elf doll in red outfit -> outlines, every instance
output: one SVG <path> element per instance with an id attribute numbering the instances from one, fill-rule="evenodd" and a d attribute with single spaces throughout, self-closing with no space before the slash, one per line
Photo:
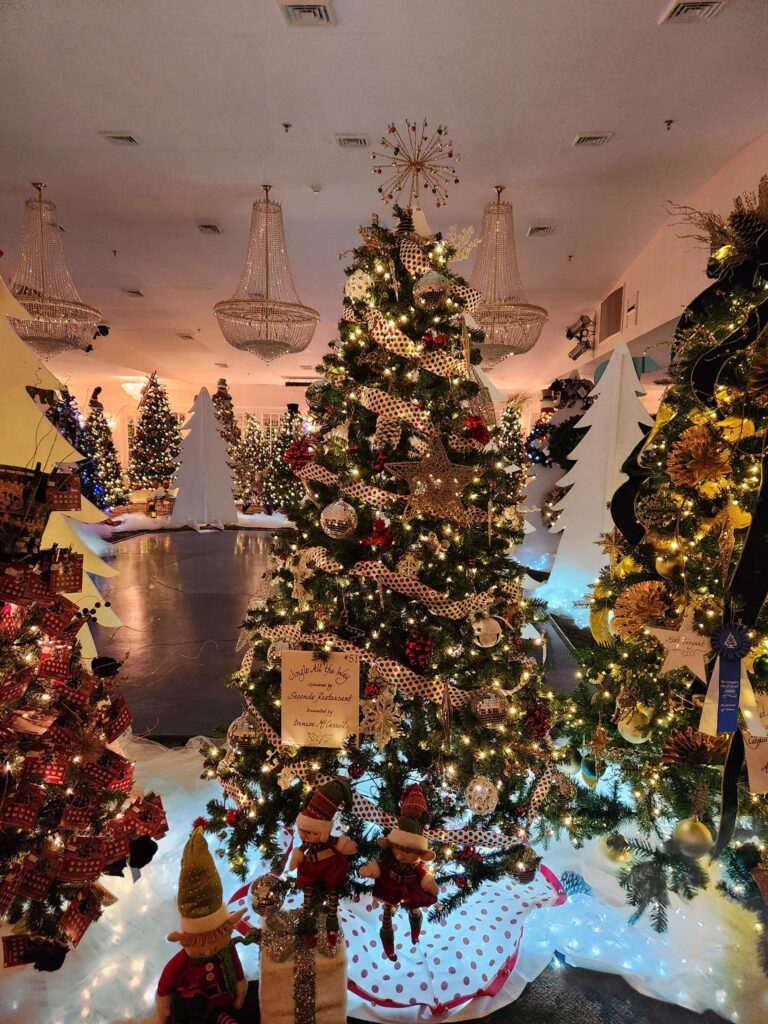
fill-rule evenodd
<path id="1" fill-rule="evenodd" d="M 428 847 L 428 842 L 420 820 L 426 811 L 426 801 L 420 785 L 414 784 L 403 790 L 400 806 L 401 815 L 386 837 L 382 837 L 377 841 L 387 852 L 380 861 L 370 862 L 361 868 L 359 875 L 376 879 L 372 895 L 383 904 L 382 924 L 380 934 L 384 955 L 392 961 L 397 961 L 392 920 L 392 911 L 402 904 L 408 910 L 412 944 L 418 941 L 422 923 L 422 908 L 434 905 L 437 899 L 438 887 L 433 876 L 421 863 L 431 861 L 435 855 Z"/>
<path id="2" fill-rule="evenodd" d="M 293 851 L 289 867 L 297 870 L 297 884 L 304 894 L 304 916 L 299 928 L 309 948 L 314 948 L 317 943 L 317 923 L 318 897 L 324 891 L 327 896 L 326 933 L 330 944 L 335 945 L 338 939 L 339 925 L 337 914 L 339 889 L 345 881 L 348 871 L 348 856 L 357 852 L 357 845 L 347 836 L 330 836 L 334 817 L 341 806 L 349 811 L 352 801 L 352 791 L 346 779 L 334 779 L 316 788 L 303 810 L 296 819 L 296 826 L 302 844 Z"/>
<path id="3" fill-rule="evenodd" d="M 230 914 L 223 902 L 221 881 L 201 828 L 196 828 L 187 842 L 182 856 L 177 903 L 181 919 L 181 930 L 168 935 L 169 941 L 179 942 L 183 947 L 164 968 L 157 988 L 156 1019 L 161 1024 L 171 1020 L 175 1024 L 238 1024 L 232 1012 L 243 1005 L 247 989 L 242 967 L 231 937 L 234 928 L 244 914 L 246 909 Z"/>

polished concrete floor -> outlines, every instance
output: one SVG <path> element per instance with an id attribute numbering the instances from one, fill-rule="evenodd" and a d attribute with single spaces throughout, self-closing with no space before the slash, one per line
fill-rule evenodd
<path id="1" fill-rule="evenodd" d="M 236 637 L 250 598 L 266 586 L 263 578 L 269 563 L 271 532 L 226 530 L 201 533 L 190 531 L 167 531 L 130 537 L 115 544 L 112 563 L 120 575 L 102 582 L 102 591 L 124 624 L 118 629 L 97 629 L 96 641 L 101 653 L 121 658 L 129 655 L 123 671 L 123 691 L 133 712 L 135 732 L 159 738 L 187 737 L 223 729 L 241 712 L 239 692 L 225 686 L 225 677 L 239 665 L 243 652 L 235 652 Z"/>

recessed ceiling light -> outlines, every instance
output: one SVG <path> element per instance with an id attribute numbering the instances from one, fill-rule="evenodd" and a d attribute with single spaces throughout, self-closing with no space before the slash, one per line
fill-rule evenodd
<path id="1" fill-rule="evenodd" d="M 131 132 L 125 131 L 99 131 L 98 134 L 108 142 L 113 145 L 126 146 L 135 146 L 139 144 L 138 139 Z"/>

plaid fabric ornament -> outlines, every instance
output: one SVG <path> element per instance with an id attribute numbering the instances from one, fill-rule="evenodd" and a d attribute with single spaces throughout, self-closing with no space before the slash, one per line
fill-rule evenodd
<path id="1" fill-rule="evenodd" d="M 73 655 L 72 645 L 47 642 L 42 645 L 40 661 L 37 668 L 37 677 L 63 682 L 68 678 Z"/>
<path id="2" fill-rule="evenodd" d="M 124 818 L 126 828 L 135 836 L 147 835 L 154 839 L 160 839 L 168 830 L 168 822 L 160 795 L 154 795 L 135 802 L 125 813 Z"/>
<path id="3" fill-rule="evenodd" d="M 47 603 L 39 605 L 36 610 L 36 622 L 49 637 L 58 638 L 64 635 L 67 628 L 79 614 L 79 609 L 77 605 L 63 596 L 59 595 Z M 78 630 L 82 624 L 78 622 Z"/>
<path id="4" fill-rule="evenodd" d="M 34 855 L 30 855 L 23 864 L 20 874 L 17 894 L 38 901 L 42 901 L 48 892 L 55 877 L 55 868 L 53 864 Z"/>
<path id="5" fill-rule="evenodd" d="M 58 877 L 61 881 L 74 882 L 83 882 L 97 879 L 100 874 L 105 861 L 105 845 L 102 838 L 88 837 L 79 836 L 72 839 L 60 854 L 57 873 Z"/>
<path id="6" fill-rule="evenodd" d="M 88 707 L 91 695 L 98 682 L 96 678 L 80 668 L 76 673 L 68 676 L 66 680 L 58 683 L 68 702 L 80 708 Z"/>
<path id="7" fill-rule="evenodd" d="M 91 782 L 103 789 L 113 790 L 121 792 L 128 792 L 131 787 L 133 772 L 133 764 L 112 750 L 105 749 L 98 759 L 84 766 L 83 773 L 89 778 Z"/>
<path id="8" fill-rule="evenodd" d="M 112 742 L 130 727 L 132 720 L 131 713 L 124 698 L 120 695 L 112 700 L 101 720 L 101 726 L 108 742 Z"/>
<path id="9" fill-rule="evenodd" d="M 73 752 L 66 750 L 58 750 L 51 748 L 46 748 L 29 752 L 25 758 L 23 765 L 23 773 L 31 780 L 41 780 L 48 784 L 59 785 L 63 783 L 73 758 Z"/>
<path id="10" fill-rule="evenodd" d="M 45 798 L 45 790 L 38 786 L 20 780 L 0 803 L 0 827 L 24 829 L 28 831 L 34 828 Z"/>
<path id="11" fill-rule="evenodd" d="M 101 903 L 89 887 L 81 890 L 61 917 L 59 921 L 59 928 L 69 939 L 73 946 L 77 946 L 88 928 L 101 915 Z"/>
<path id="12" fill-rule="evenodd" d="M 125 860 L 129 857 L 130 851 L 130 842 L 128 836 L 125 831 L 111 830 L 104 836 L 104 865 L 105 867 L 119 861 Z"/>
<path id="13" fill-rule="evenodd" d="M 80 788 L 64 805 L 59 825 L 60 830 L 71 830 L 81 828 L 89 824 L 98 805 L 98 795 L 91 790 Z"/>

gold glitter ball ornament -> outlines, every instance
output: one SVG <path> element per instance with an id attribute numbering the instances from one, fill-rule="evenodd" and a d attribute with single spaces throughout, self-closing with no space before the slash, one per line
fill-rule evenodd
<path id="1" fill-rule="evenodd" d="M 695 425 L 685 430 L 671 447 L 667 459 L 667 469 L 672 482 L 678 486 L 692 487 L 707 481 L 716 481 L 731 473 L 730 453 L 726 444 L 705 425 Z"/>
<path id="2" fill-rule="evenodd" d="M 621 864 L 627 863 L 631 858 L 631 851 L 627 842 L 621 834 L 617 833 L 610 833 L 601 837 L 598 845 L 601 852 L 606 858 L 614 863 Z"/>
<path id="3" fill-rule="evenodd" d="M 357 527 L 358 517 L 354 508 L 341 498 L 327 506 L 320 515 L 320 525 L 324 532 L 333 539 L 343 539 L 352 535 Z"/>
<path id="4" fill-rule="evenodd" d="M 479 776 L 472 779 L 465 789 L 465 798 L 467 805 L 473 814 L 482 815 L 492 813 L 498 805 L 499 797 L 496 787 L 492 781 L 484 776 Z"/>
<path id="5" fill-rule="evenodd" d="M 671 841 L 684 856 L 697 859 L 705 855 L 712 849 L 714 842 L 712 835 L 709 830 L 702 822 L 695 818 L 690 818 L 679 821 L 672 832 Z"/>
<path id="6" fill-rule="evenodd" d="M 652 621 L 663 618 L 668 607 L 668 602 L 664 585 L 655 581 L 646 581 L 629 586 L 619 595 L 615 603 L 613 625 L 615 630 L 623 640 L 638 632 Z"/>
<path id="7" fill-rule="evenodd" d="M 436 310 L 444 304 L 450 293 L 450 281 L 443 275 L 434 271 L 430 271 L 415 282 L 413 288 L 413 295 L 415 304 L 428 311 Z"/>

